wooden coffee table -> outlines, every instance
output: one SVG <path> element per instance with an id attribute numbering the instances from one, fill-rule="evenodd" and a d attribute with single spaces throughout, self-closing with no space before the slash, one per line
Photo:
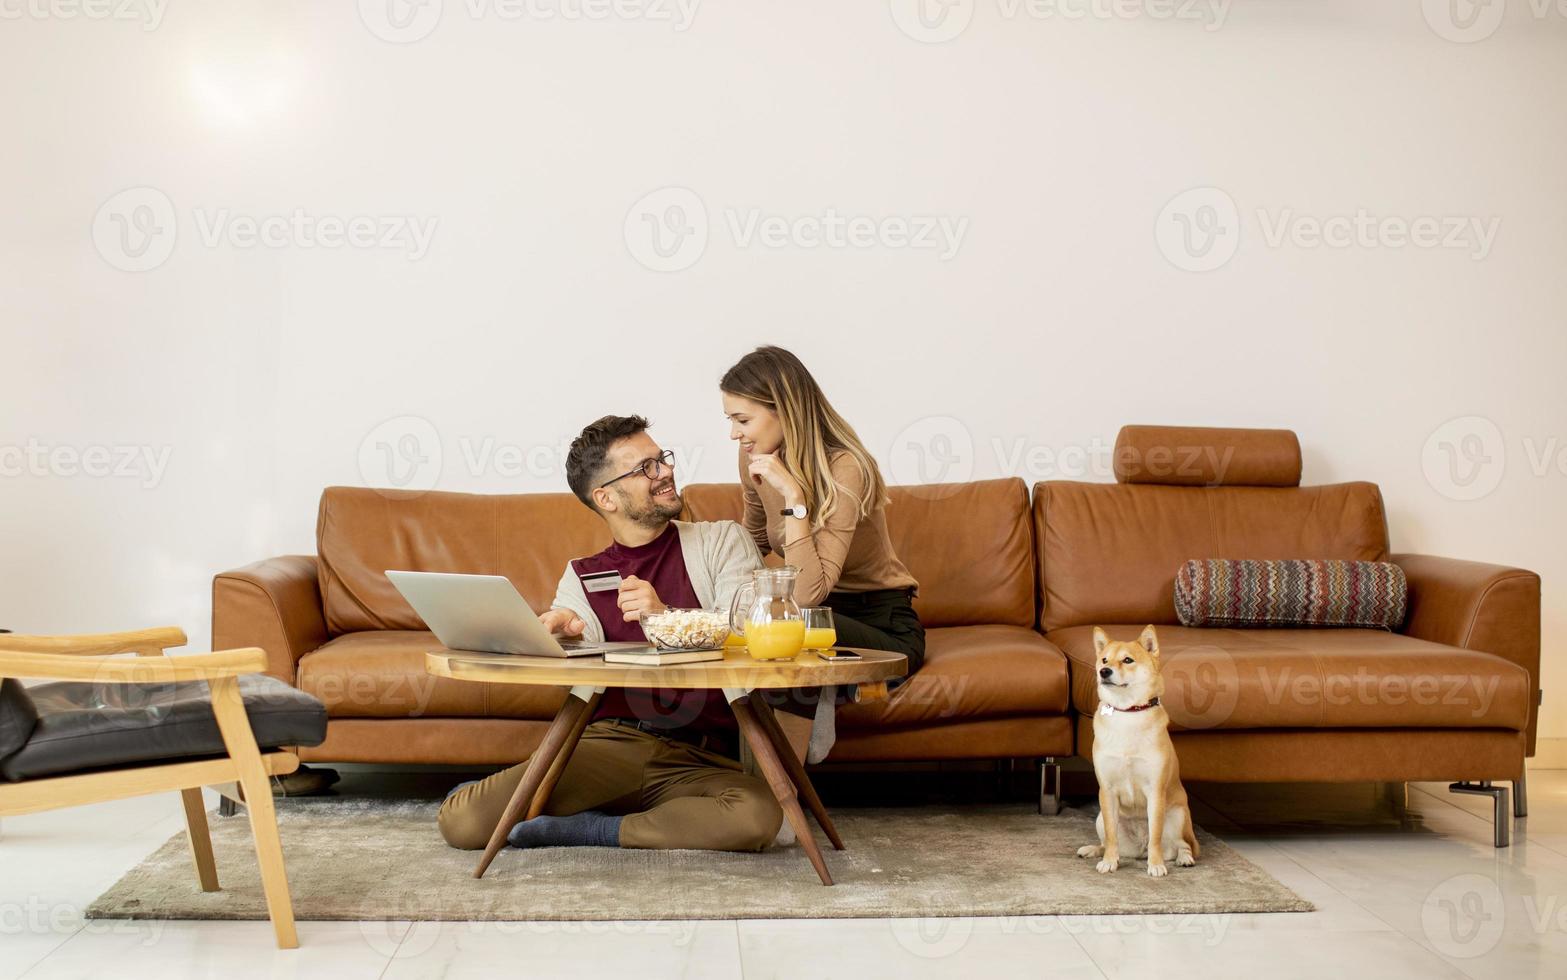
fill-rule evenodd
<path id="1" fill-rule="evenodd" d="M 727 649 L 724 660 L 653 668 L 605 663 L 600 655 L 566 659 L 462 652 L 444 649 L 427 653 L 426 666 L 429 673 L 457 680 L 496 683 L 570 687 L 570 692 L 528 765 L 473 874 L 481 878 L 506 841 L 508 831 L 520 820 L 540 814 L 566 766 L 604 691 L 609 688 L 721 689 L 767 781 L 824 885 L 834 883 L 799 803 L 801 796 L 833 845 L 838 850 L 845 848 L 803 766 L 793 753 L 769 705 L 750 694 L 759 690 L 859 684 L 861 700 L 886 698 L 886 681 L 906 674 L 906 658 L 901 654 L 873 650 L 838 648 L 861 655 L 861 660 L 837 662 L 805 652 L 790 660 L 756 661 L 742 649 Z"/>

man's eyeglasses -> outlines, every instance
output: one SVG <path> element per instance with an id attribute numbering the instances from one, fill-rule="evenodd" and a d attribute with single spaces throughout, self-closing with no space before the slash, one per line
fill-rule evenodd
<path id="1" fill-rule="evenodd" d="M 672 450 L 665 450 L 657 456 L 643 460 L 633 469 L 599 485 L 599 488 L 605 488 L 614 483 L 632 476 L 640 474 L 651 480 L 657 479 L 660 464 L 672 470 L 674 466 L 674 454 Z"/>

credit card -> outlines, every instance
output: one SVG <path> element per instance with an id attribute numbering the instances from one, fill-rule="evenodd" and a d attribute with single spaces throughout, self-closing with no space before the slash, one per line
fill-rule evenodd
<path id="1" fill-rule="evenodd" d="M 590 593 L 613 591 L 618 591 L 622 581 L 620 573 L 615 570 L 610 570 L 583 574 L 579 576 L 586 591 Z"/>

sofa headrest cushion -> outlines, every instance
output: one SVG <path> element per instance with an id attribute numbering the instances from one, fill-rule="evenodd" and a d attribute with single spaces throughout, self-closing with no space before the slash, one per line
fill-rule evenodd
<path id="1" fill-rule="evenodd" d="M 1243 486 L 1292 487 L 1300 485 L 1302 462 L 1299 442 L 1293 430 L 1267 429 L 1127 425 L 1121 429 L 1116 442 L 1113 465 L 1118 483 L 1187 486 Z"/>

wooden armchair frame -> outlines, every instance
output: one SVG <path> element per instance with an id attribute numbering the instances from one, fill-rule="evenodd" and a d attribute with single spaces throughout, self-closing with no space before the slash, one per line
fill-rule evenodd
<path id="1" fill-rule="evenodd" d="M 292 751 L 260 751 L 245 711 L 237 678 L 266 670 L 266 654 L 261 648 L 242 648 L 201 655 L 167 657 L 165 650 L 186 644 L 186 634 L 176 627 L 168 627 L 128 632 L 58 637 L 0 634 L 0 677 L 116 684 L 205 681 L 209 683 L 213 713 L 228 755 L 220 758 L 131 766 L 126 768 L 0 783 L 0 818 L 174 790 L 180 791 L 195 870 L 203 892 L 220 889 L 201 789 L 211 785 L 229 799 L 242 792 L 251 825 L 266 902 L 279 948 L 297 948 L 298 942 L 269 777 L 295 771 L 300 761 Z M 118 653 L 136 653 L 134 658 L 109 656 Z"/>

